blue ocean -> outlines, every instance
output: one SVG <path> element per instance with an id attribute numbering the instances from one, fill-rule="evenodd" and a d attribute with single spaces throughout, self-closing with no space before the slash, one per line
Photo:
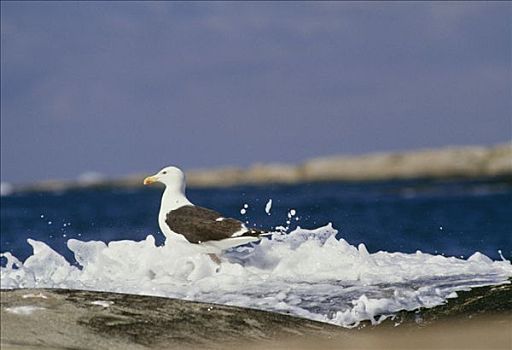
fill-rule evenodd
<path id="1" fill-rule="evenodd" d="M 349 327 L 366 318 L 378 322 L 377 316 L 390 315 L 397 310 L 439 305 L 462 290 L 476 286 L 504 283 L 512 276 L 512 182 L 508 179 L 482 179 L 478 180 L 423 180 L 360 182 L 333 182 L 286 185 L 242 186 L 223 188 L 189 188 L 186 193 L 191 201 L 275 234 L 260 243 L 234 248 L 224 254 L 220 268 L 207 258 L 188 251 L 186 247 L 166 245 L 157 223 L 162 187 L 80 189 L 58 192 L 25 192 L 1 197 L 2 288 L 43 287 L 89 289 L 156 295 L 250 307 L 287 313 Z"/>
<path id="2" fill-rule="evenodd" d="M 214 209 L 226 216 L 233 217 L 260 228 L 271 229 L 280 226 L 315 228 L 330 223 L 339 231 L 338 235 L 352 244 L 364 243 L 370 252 L 384 251 L 413 253 L 417 251 L 465 258 L 477 250 L 493 259 L 500 259 L 499 249 L 506 258 L 512 257 L 512 182 L 504 180 L 456 181 L 425 181 L 396 181 L 361 183 L 313 183 L 294 185 L 249 186 L 203 189 L 188 189 L 187 194 L 193 203 Z M 1 197 L 1 252 L 9 251 L 19 258 L 26 259 L 32 252 L 25 239 L 31 238 L 45 242 L 72 261 L 72 257 L 64 246 L 68 239 L 112 241 L 127 239 L 140 240 L 153 233 L 158 244 L 163 244 L 164 237 L 160 234 L 157 219 L 162 189 L 142 187 L 135 189 L 91 189 L 63 192 L 25 193 Z M 297 216 L 287 225 L 289 209 L 296 209 Z M 271 216 L 264 211 L 268 199 L 272 199 Z M 240 212 L 245 204 L 249 206 L 244 216 Z"/>

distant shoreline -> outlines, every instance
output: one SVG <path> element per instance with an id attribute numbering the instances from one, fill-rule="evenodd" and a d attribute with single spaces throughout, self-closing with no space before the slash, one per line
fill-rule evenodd
<path id="1" fill-rule="evenodd" d="M 434 179 L 453 178 L 486 178 L 512 176 L 512 142 L 493 146 L 467 146 L 417 150 L 404 152 L 384 152 L 353 156 L 342 155 L 314 158 L 296 165 L 273 163 L 264 164 L 258 163 L 247 168 L 231 167 L 191 170 L 186 173 L 189 187 L 225 187 L 239 185 L 288 184 L 325 181 L 368 181 L 430 178 Z M 93 177 L 74 180 L 57 180 L 43 181 L 30 184 L 13 185 L 3 182 L 1 188 L 2 195 L 19 192 L 36 191 L 40 192 L 53 191 L 62 191 L 83 188 L 108 187 L 119 187 L 132 188 L 142 186 L 142 179 L 149 174 L 134 174 L 122 178 L 112 179 L 105 179 L 101 177 Z"/>

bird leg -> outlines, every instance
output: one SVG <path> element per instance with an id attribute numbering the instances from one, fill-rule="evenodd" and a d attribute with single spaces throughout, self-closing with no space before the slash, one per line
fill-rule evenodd
<path id="1" fill-rule="evenodd" d="M 218 265 L 222 264 L 220 259 L 217 255 L 212 253 L 208 253 L 208 255 L 212 261 Z"/>

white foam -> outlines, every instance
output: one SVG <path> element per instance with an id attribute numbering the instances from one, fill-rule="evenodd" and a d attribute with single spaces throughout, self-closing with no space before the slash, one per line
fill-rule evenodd
<path id="1" fill-rule="evenodd" d="M 271 215 L 272 201 L 272 199 L 269 199 L 265 206 L 265 212 L 268 214 L 266 215 Z"/>
<path id="2" fill-rule="evenodd" d="M 453 292 L 446 296 L 447 299 L 453 298 L 457 298 L 458 296 L 457 292 Z"/>
<path id="3" fill-rule="evenodd" d="M 91 301 L 90 304 L 104 307 L 105 308 L 110 307 L 113 303 L 112 301 L 96 300 L 95 301 Z"/>
<path id="4" fill-rule="evenodd" d="M 42 293 L 35 294 L 32 293 L 26 294 L 21 297 L 25 299 L 28 298 L 36 298 L 47 299 L 48 297 Z"/>
<path id="5" fill-rule="evenodd" d="M 46 308 L 36 306 L 28 305 L 24 305 L 26 306 L 21 306 L 9 307 L 5 308 L 6 311 L 13 314 L 22 315 L 30 315 L 36 311 L 43 310 Z"/>
<path id="6" fill-rule="evenodd" d="M 376 324 L 399 310 L 410 310 L 442 304 L 456 292 L 478 286 L 506 283 L 512 275 L 512 266 L 508 260 L 494 261 L 477 252 L 466 260 L 417 252 L 413 254 L 381 252 L 370 253 L 364 244 L 354 246 L 342 239 L 335 239 L 337 232 L 330 224 L 313 230 L 297 229 L 289 233 L 277 232 L 257 245 L 237 247 L 223 254 L 220 266 L 186 242 L 176 240 L 164 246 L 156 246 L 153 235 L 140 242 L 128 240 L 111 242 L 68 240 L 67 244 L 81 268 L 69 263 L 60 255 L 44 243 L 29 239 L 28 243 L 33 247 L 34 253 L 23 263 L 8 253 L 3 253 L 8 262 L 1 270 L 1 288 L 27 288 L 38 287 L 83 289 L 163 296 L 248 307 L 281 312 L 346 326 L 353 326 L 367 318 Z"/>

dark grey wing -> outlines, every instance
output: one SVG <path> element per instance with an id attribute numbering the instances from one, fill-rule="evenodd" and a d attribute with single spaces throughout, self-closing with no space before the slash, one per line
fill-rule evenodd
<path id="1" fill-rule="evenodd" d="M 217 212 L 206 208 L 190 205 L 181 207 L 168 213 L 166 219 L 166 223 L 172 231 L 183 235 L 190 243 L 199 243 L 214 240 L 220 240 L 232 237 L 234 233 L 238 232 L 244 227 L 242 222 L 231 218 L 224 218 Z M 259 236 L 260 232 L 256 230 L 250 230 L 239 236 Z"/>

